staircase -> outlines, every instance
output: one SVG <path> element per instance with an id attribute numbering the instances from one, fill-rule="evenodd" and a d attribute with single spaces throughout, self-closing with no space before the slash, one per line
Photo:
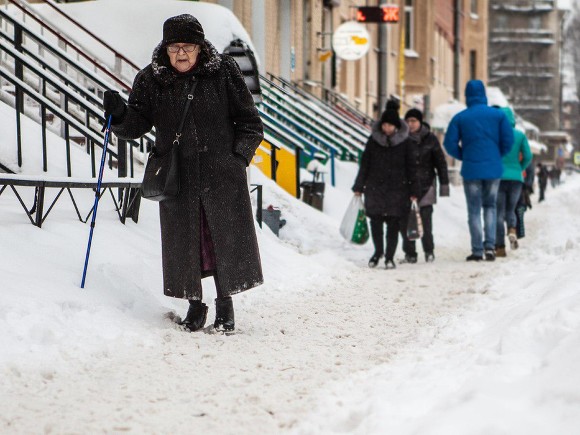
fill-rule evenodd
<path id="1" fill-rule="evenodd" d="M 101 147 L 105 137 L 101 131 L 104 121 L 101 100 L 105 89 L 117 89 L 125 96 L 130 87 L 124 79 L 66 36 L 54 29 L 23 0 L 7 0 L 9 7 L 0 10 L 0 50 L 3 54 L 0 60 L 0 100 L 13 107 L 17 129 L 16 145 L 17 167 L 0 162 L 7 172 L 18 172 L 23 163 L 22 144 L 22 115 L 41 124 L 41 136 L 43 169 L 46 173 L 49 164 L 46 143 L 48 130 L 64 138 L 68 177 L 75 175 L 70 158 L 71 146 L 82 146 L 90 157 L 92 177 L 96 177 L 97 162 L 100 157 L 100 152 L 95 153 L 95 147 Z M 147 148 L 154 142 L 154 135 L 149 135 L 138 141 L 113 140 L 108 149 L 108 163 L 110 168 L 117 168 L 119 177 L 134 176 L 136 168 L 141 172 Z"/>

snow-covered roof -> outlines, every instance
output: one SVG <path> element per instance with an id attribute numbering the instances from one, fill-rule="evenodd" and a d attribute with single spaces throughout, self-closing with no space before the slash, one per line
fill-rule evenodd
<path id="1" fill-rule="evenodd" d="M 532 139 L 528 139 L 528 142 L 531 150 L 533 154 L 539 154 L 548 150 L 547 146 L 539 142 Z"/>
<path id="2" fill-rule="evenodd" d="M 488 101 L 488 106 L 492 106 L 496 105 L 500 107 L 506 107 L 510 106 L 508 99 L 499 87 L 490 86 L 486 88 L 486 93 Z"/>
<path id="3" fill-rule="evenodd" d="M 89 2 L 59 4 L 58 7 L 71 16 L 125 56 L 143 68 L 150 63 L 153 50 L 161 40 L 163 24 L 167 18 L 186 13 L 195 16 L 202 25 L 207 39 L 221 52 L 227 47 L 232 40 L 239 38 L 248 44 L 256 54 L 255 50 L 249 35 L 235 15 L 228 9 L 219 5 L 201 2 L 170 0 L 98 0 Z M 98 52 L 103 49 L 91 39 L 84 35 L 80 35 L 74 26 L 47 5 L 36 6 L 43 16 L 55 24 L 66 33 L 74 33 L 75 38 L 85 47 Z"/>
<path id="4" fill-rule="evenodd" d="M 455 100 L 453 100 L 448 103 L 437 106 L 433 111 L 433 118 L 431 122 L 431 127 L 435 129 L 446 130 L 448 125 L 453 117 L 458 113 L 466 108 L 466 105 L 462 103 Z"/>
<path id="5" fill-rule="evenodd" d="M 525 130 L 526 131 L 533 131 L 537 133 L 540 133 L 540 129 L 534 124 L 522 118 L 521 117 L 519 121 Z"/>
<path id="6" fill-rule="evenodd" d="M 572 7 L 572 0 L 557 0 L 557 4 L 559 9 L 564 10 L 570 10 Z"/>

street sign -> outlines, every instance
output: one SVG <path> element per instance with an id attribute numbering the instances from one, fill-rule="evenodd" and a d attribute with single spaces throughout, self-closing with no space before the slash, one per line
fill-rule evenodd
<path id="1" fill-rule="evenodd" d="M 580 152 L 575 152 L 574 155 L 574 164 L 576 165 L 580 165 Z"/>
<path id="2" fill-rule="evenodd" d="M 384 6 L 372 7 L 357 7 L 357 21 L 367 23 L 395 23 L 399 22 L 400 15 L 399 14 L 399 6 L 395 5 L 382 5 Z"/>
<path id="3" fill-rule="evenodd" d="M 368 51 L 370 47 L 370 36 L 364 25 L 358 23 L 354 21 L 350 21 L 344 23 L 337 28 L 333 34 L 332 45 L 335 52 L 338 57 L 344 60 L 357 60 L 363 57 Z"/>

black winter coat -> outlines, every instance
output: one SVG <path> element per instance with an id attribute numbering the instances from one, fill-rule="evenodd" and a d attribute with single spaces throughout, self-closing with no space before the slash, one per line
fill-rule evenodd
<path id="1" fill-rule="evenodd" d="M 392 137 L 387 137 L 380 129 L 380 123 L 376 122 L 373 126 L 372 133 L 368 140 L 362 156 L 359 170 L 352 191 L 364 193 L 364 201 L 366 213 L 371 218 L 381 216 L 404 216 L 409 213 L 411 195 L 418 197 L 419 189 L 416 174 L 416 143 L 408 137 L 408 125 L 401 120 L 401 128 Z"/>
<path id="2" fill-rule="evenodd" d="M 420 187 L 420 193 L 419 198 L 422 206 L 424 197 L 428 192 L 434 196 L 428 205 L 435 203 L 436 196 L 434 184 L 436 175 L 438 176 L 440 185 L 445 186 L 449 185 L 448 171 L 447 164 L 443 150 L 438 139 L 430 130 L 428 124 L 423 124 L 421 128 L 417 134 L 411 134 L 410 137 L 417 142 L 418 161 L 417 170 L 417 176 Z M 433 186 L 433 191 L 429 191 Z"/>
<path id="3" fill-rule="evenodd" d="M 192 73 L 179 74 L 171 67 L 164 48 L 161 44 L 154 50 L 152 63 L 139 72 L 136 76 L 124 119 L 112 128 L 114 133 L 121 138 L 137 138 L 156 127 L 156 149 L 162 154 L 170 151 L 193 79 L 198 81 L 180 140 L 180 193 L 176 199 L 160 202 L 160 209 L 164 294 L 171 297 L 201 299 L 200 230 L 201 205 L 205 212 L 216 256 L 216 274 L 223 293 L 231 295 L 261 284 L 263 280 L 259 253 L 247 183 L 246 168 L 263 138 L 263 125 L 242 74 L 234 60 L 228 56 L 219 54 L 208 40 Z"/>

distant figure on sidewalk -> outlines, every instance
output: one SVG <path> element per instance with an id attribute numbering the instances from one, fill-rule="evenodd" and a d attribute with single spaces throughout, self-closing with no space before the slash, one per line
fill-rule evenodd
<path id="1" fill-rule="evenodd" d="M 412 198 L 418 198 L 419 188 L 416 175 L 416 144 L 408 135 L 409 129 L 406 123 L 400 119 L 398 102 L 390 100 L 379 121 L 375 122 L 361 159 L 359 171 L 352 189 L 356 195 L 364 194 L 364 202 L 367 215 L 370 219 L 371 233 L 375 251 L 368 264 L 372 268 L 376 267 L 381 258 L 385 256 L 385 268 L 395 269 L 394 256 L 396 251 L 400 229 L 406 227 Z M 384 227 L 387 223 L 386 253 L 383 242 Z"/>
<path id="2" fill-rule="evenodd" d="M 541 163 L 537 163 L 537 171 L 539 190 L 539 202 L 544 201 L 545 197 L 545 189 L 546 191 L 549 175 L 547 167 Z"/>
<path id="3" fill-rule="evenodd" d="M 507 223 L 509 241 L 511 249 L 518 249 L 516 207 L 520 198 L 523 186 L 523 173 L 528 166 L 532 159 L 532 153 L 527 139 L 524 133 L 519 130 L 515 129 L 515 117 L 513 112 L 508 106 L 501 109 L 506 115 L 511 124 L 514 129 L 514 143 L 509 153 L 502 158 L 503 172 L 500 183 L 497 200 L 497 219 L 496 242 L 496 257 L 506 257 L 505 238 L 505 229 Z"/>
<path id="4" fill-rule="evenodd" d="M 560 168 L 559 170 L 555 164 L 548 172 L 549 176 L 550 183 L 552 187 L 552 188 L 556 188 L 560 183 L 560 177 L 561 173 Z"/>
<path id="5" fill-rule="evenodd" d="M 447 164 L 443 150 L 437 137 L 432 133 L 428 124 L 423 122 L 423 113 L 414 107 L 405 113 L 405 120 L 409 126 L 410 136 L 417 144 L 418 159 L 417 176 L 420 187 L 419 203 L 424 235 L 421 240 L 426 262 L 434 262 L 434 242 L 432 224 L 433 206 L 437 200 L 436 185 L 437 187 L 436 177 L 438 177 L 440 186 L 439 196 L 449 196 L 449 182 Z M 403 249 L 405 253 L 405 263 L 417 263 L 416 245 L 415 241 L 410 241 L 406 236 L 406 229 L 402 229 L 403 241 Z"/>
<path id="6" fill-rule="evenodd" d="M 461 174 L 463 178 L 468 211 L 468 221 L 471 238 L 471 254 L 465 260 L 470 261 L 481 261 L 484 257 L 488 261 L 495 261 L 496 220 L 497 216 L 496 204 L 498 188 L 503 171 L 501 158 L 510 151 L 514 141 L 513 129 L 504 113 L 500 110 L 488 106 L 484 83 L 478 80 L 470 80 L 466 86 L 465 92 L 467 108 L 454 116 L 445 135 L 444 146 L 450 156 L 462 161 Z M 484 224 L 482 231 L 482 207 Z"/>
<path id="7" fill-rule="evenodd" d="M 535 172 L 534 170 L 535 166 L 533 160 L 532 160 L 524 172 L 524 182 L 516 210 L 517 224 L 516 223 L 517 237 L 519 239 L 524 238 L 526 234 L 524 217 L 527 210 L 532 208 L 531 196 L 534 192 L 533 186 L 535 177 Z"/>

